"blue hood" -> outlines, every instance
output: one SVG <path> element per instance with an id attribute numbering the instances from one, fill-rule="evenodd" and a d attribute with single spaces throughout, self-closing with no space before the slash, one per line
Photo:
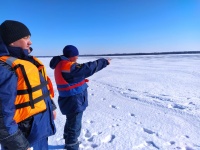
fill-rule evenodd
<path id="1" fill-rule="evenodd" d="M 4 44 L 2 39 L 0 35 L 0 56 L 10 55 L 9 54 L 8 49 L 7 48 L 5 44 Z"/>
<path id="2" fill-rule="evenodd" d="M 49 63 L 50 68 L 55 69 L 58 63 L 62 60 L 68 60 L 68 58 L 63 55 L 59 56 L 54 56 L 50 61 L 50 65 Z"/>

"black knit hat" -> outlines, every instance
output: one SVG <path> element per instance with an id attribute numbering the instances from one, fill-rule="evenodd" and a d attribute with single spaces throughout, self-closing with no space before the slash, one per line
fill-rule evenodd
<path id="1" fill-rule="evenodd" d="M 8 45 L 20 39 L 29 35 L 31 35 L 30 31 L 29 30 L 23 23 L 16 21 L 11 20 L 7 20 L 3 22 L 0 26 L 0 33 L 3 40 L 6 45 Z"/>

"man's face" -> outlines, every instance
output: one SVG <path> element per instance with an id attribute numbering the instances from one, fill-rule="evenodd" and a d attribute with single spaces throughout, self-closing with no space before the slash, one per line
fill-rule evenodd
<path id="1" fill-rule="evenodd" d="M 71 57 L 68 59 L 72 62 L 77 62 L 78 56 L 73 56 L 75 57 Z"/>
<path id="2" fill-rule="evenodd" d="M 27 49 L 30 54 L 31 50 L 30 52 L 30 46 L 32 43 L 30 39 L 30 36 L 26 36 L 26 37 L 20 39 L 10 44 L 9 46 L 15 47 L 19 47 L 23 49 Z"/>

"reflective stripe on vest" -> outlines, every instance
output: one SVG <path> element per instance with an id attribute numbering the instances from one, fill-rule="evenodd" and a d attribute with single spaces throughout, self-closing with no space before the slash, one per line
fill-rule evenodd
<path id="1" fill-rule="evenodd" d="M 46 86 L 49 90 L 46 73 L 44 67 L 40 61 L 36 58 L 34 58 L 39 67 L 38 68 L 30 62 L 12 57 L 6 56 L 2 56 L 0 59 L 8 64 L 14 69 L 16 74 L 17 74 L 18 79 L 17 84 L 17 95 L 15 101 L 16 111 L 13 119 L 18 123 L 28 118 L 29 117 L 46 110 L 46 104 L 44 100 L 44 98 L 50 96 L 49 93 L 43 94 L 42 92 L 42 88 Z M 40 71 L 45 79 L 45 80 L 42 84 L 40 81 L 40 75 Z"/>
<path id="2" fill-rule="evenodd" d="M 63 78 L 62 73 L 63 72 L 70 72 L 70 70 L 71 66 L 75 63 L 73 62 L 72 62 L 65 60 L 61 60 L 57 65 L 54 71 L 55 79 L 57 85 L 58 93 L 59 91 L 59 96 L 64 97 L 66 97 L 78 94 L 80 93 L 88 87 L 86 83 L 85 84 L 85 79 L 80 82 L 76 83 L 70 84 Z"/>

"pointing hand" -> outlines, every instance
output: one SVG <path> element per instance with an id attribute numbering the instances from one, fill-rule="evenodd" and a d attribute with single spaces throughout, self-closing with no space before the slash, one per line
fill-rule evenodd
<path id="1" fill-rule="evenodd" d="M 108 63 L 109 64 L 110 64 L 111 60 L 110 58 L 107 59 Z"/>

